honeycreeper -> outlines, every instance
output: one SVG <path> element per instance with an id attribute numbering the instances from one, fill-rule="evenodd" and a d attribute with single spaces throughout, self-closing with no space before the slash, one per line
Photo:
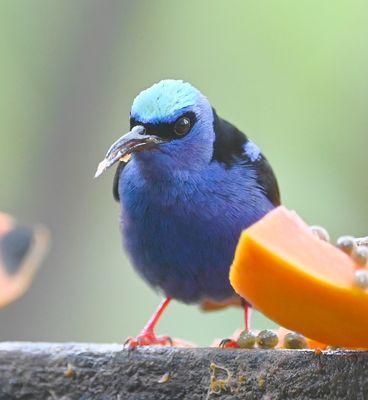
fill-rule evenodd
<path id="1" fill-rule="evenodd" d="M 229 270 L 241 231 L 255 222 L 280 203 L 280 197 L 277 181 L 270 165 L 255 143 L 233 125 L 219 117 L 207 98 L 191 84 L 178 80 L 163 80 L 140 93 L 133 101 L 130 117 L 130 131 L 121 137 L 111 146 L 96 172 L 96 177 L 118 162 L 113 185 L 113 193 L 121 208 L 120 223 L 124 245 L 135 268 L 150 285 L 160 290 L 166 298 L 137 338 L 129 338 L 130 346 L 170 343 L 169 337 L 157 337 L 153 331 L 159 318 L 172 298 L 185 303 L 198 303 L 208 308 L 219 307 L 241 300 L 245 310 L 246 329 L 248 329 L 248 304 L 238 297 L 229 283 Z"/>

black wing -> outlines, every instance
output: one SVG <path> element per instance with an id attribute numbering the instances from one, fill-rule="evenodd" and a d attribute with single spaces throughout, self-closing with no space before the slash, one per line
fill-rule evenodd
<path id="1" fill-rule="evenodd" d="M 128 162 L 120 161 L 118 165 L 114 176 L 113 183 L 113 195 L 114 199 L 118 202 L 120 201 L 118 186 L 119 182 L 119 178 L 122 171 L 127 163 Z"/>
<path id="2" fill-rule="evenodd" d="M 257 181 L 264 191 L 269 200 L 276 206 L 280 204 L 280 194 L 277 181 L 271 166 L 265 157 L 260 153 L 258 157 L 252 160 L 246 152 L 245 148 L 249 140 L 247 136 L 233 125 L 218 116 L 215 110 L 213 108 L 214 122 L 214 131 L 216 136 L 214 144 L 213 158 L 212 159 L 225 165 L 226 168 L 230 168 L 234 163 L 240 160 L 249 165 L 257 172 Z"/>
<path id="3" fill-rule="evenodd" d="M 280 193 L 278 185 L 277 180 L 271 166 L 266 158 L 262 154 L 259 160 L 254 163 L 257 173 L 258 179 L 259 184 L 264 188 L 266 195 L 273 205 L 277 206 L 281 204 Z"/>

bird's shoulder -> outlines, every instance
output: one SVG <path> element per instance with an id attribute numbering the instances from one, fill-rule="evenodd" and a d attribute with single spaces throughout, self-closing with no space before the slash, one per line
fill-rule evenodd
<path id="1" fill-rule="evenodd" d="M 230 168 L 235 164 L 241 163 L 252 168 L 257 173 L 257 181 L 260 186 L 271 203 L 276 206 L 280 204 L 280 195 L 277 181 L 271 166 L 256 144 L 252 141 L 242 132 L 232 124 L 218 116 L 213 108 L 215 140 L 212 160 L 223 164 L 226 168 Z"/>

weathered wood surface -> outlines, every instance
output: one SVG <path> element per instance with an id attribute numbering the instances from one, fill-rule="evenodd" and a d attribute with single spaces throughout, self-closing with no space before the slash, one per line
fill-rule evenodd
<path id="1" fill-rule="evenodd" d="M 166 400 L 185 399 L 191 400 L 204 399 L 328 399 L 368 399 L 368 352 L 340 351 L 327 351 L 317 356 L 313 351 L 301 350 L 226 350 L 210 348 L 188 349 L 153 347 L 128 350 L 119 345 L 107 344 L 77 344 L 21 343 L 5 342 L 0 344 L 0 399 L 44 400 L 107 399 L 119 400 L 142 399 Z M 221 379 L 226 380 L 222 385 Z"/>

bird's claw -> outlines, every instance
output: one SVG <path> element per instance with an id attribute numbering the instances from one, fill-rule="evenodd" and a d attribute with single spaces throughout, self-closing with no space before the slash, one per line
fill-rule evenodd
<path id="1" fill-rule="evenodd" d="M 143 332 L 135 338 L 130 337 L 125 341 L 124 346 L 134 349 L 134 348 L 144 346 L 158 345 L 167 346 L 173 346 L 173 342 L 172 339 L 168 336 L 157 336 L 152 332 Z"/>
<path id="2" fill-rule="evenodd" d="M 237 348 L 239 347 L 236 341 L 227 338 L 220 341 L 219 347 L 224 349 L 229 348 Z"/>

